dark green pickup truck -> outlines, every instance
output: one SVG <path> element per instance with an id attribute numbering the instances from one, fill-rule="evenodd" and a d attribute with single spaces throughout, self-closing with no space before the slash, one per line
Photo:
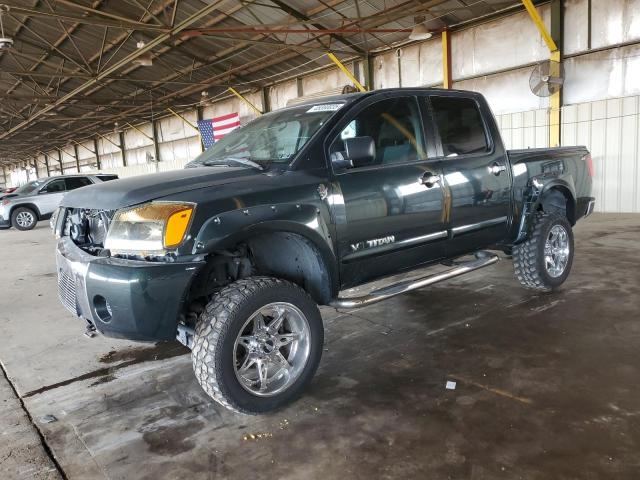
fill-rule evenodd
<path id="1" fill-rule="evenodd" d="M 60 300 L 73 314 L 85 319 L 89 329 L 109 336 L 147 341 L 176 339 L 192 348 L 193 367 L 200 384 L 213 399 L 233 410 L 248 413 L 265 412 L 286 404 L 302 392 L 319 364 L 323 342 L 323 325 L 317 304 L 343 308 L 360 307 L 496 263 L 498 256 L 486 249 L 512 254 L 517 278 L 525 287 L 546 292 L 561 285 L 569 274 L 573 256 L 572 225 L 593 210 L 591 157 L 584 147 L 506 151 L 486 100 L 478 93 L 432 89 L 394 89 L 326 98 L 266 114 L 229 134 L 181 170 L 119 180 L 68 192 L 56 217 L 57 259 Z M 359 297 L 340 296 L 344 289 L 440 262 L 452 266 L 448 270 L 392 284 Z"/>

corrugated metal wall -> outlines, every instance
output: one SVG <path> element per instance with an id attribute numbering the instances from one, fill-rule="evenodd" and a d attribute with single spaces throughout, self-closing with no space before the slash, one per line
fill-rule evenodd
<path id="1" fill-rule="evenodd" d="M 629 212 L 640 213 L 640 150 L 639 146 L 640 128 L 640 95 L 622 98 L 583 103 L 564 107 L 562 118 L 562 144 L 567 145 L 586 145 L 592 153 L 595 169 L 594 193 L 597 198 L 597 210 L 608 212 Z"/>
<path id="2" fill-rule="evenodd" d="M 495 116 L 502 135 L 506 149 L 543 148 L 548 147 L 549 143 L 549 130 L 548 113 L 547 109 L 540 109 L 530 111 L 510 113 Z"/>
<path id="3" fill-rule="evenodd" d="M 593 1 L 591 47 L 602 50 L 589 52 L 587 21 L 589 0 L 564 0 L 565 16 L 565 64 L 564 102 L 572 105 L 563 107 L 563 145 L 584 144 L 592 150 L 596 169 L 595 192 L 598 197 L 597 210 L 612 212 L 640 212 L 639 101 L 640 79 L 640 0 L 621 0 Z M 525 12 L 521 12 L 452 33 L 452 70 L 455 88 L 474 90 L 484 94 L 495 113 L 507 148 L 548 147 L 548 99 L 535 96 L 530 90 L 529 81 L 533 63 L 547 58 L 548 54 L 540 36 Z M 102 170 L 128 176 L 181 167 L 202 150 L 197 131 L 176 117 L 168 116 L 157 121 L 160 163 L 156 165 L 151 123 L 137 125 L 144 134 L 132 128 L 124 129 L 127 167 L 123 167 L 118 135 L 110 134 L 97 140 Z M 426 41 L 397 48 L 373 57 L 373 87 L 378 88 L 440 85 L 442 80 L 441 40 L 435 37 Z M 289 100 L 346 84 L 347 80 L 336 68 L 310 73 L 299 72 L 301 78 L 285 80 L 269 87 L 270 108 L 284 108 Z M 214 98 L 203 110 L 204 119 L 231 112 L 239 112 L 243 124 L 255 117 L 255 112 L 236 97 L 222 100 Z M 78 151 L 81 172 L 96 169 L 93 139 L 81 142 Z M 74 148 L 69 146 L 61 151 L 65 174 L 77 170 Z M 5 172 L 11 184 L 25 183 L 28 172 L 19 169 L 14 172 Z M 56 151 L 49 153 L 51 175 L 61 174 Z M 246 94 L 252 103 L 262 110 L 262 97 L 258 91 Z M 47 175 L 43 155 L 35 160 L 38 176 Z M 549 24 L 549 5 L 543 5 L 539 9 L 545 23 Z M 196 110 L 180 111 L 193 124 L 196 120 Z M 34 178 L 36 172 L 29 172 L 28 178 Z M 347 67 L 353 71 L 354 65 L 350 62 Z"/>
<path id="4" fill-rule="evenodd" d="M 595 168 L 594 187 L 593 192 L 597 199 L 596 210 L 604 212 L 625 212 L 640 213 L 640 96 L 625 97 L 592 102 L 588 102 L 562 107 L 562 145 L 584 145 L 591 151 Z M 502 134 L 505 145 L 508 149 L 547 147 L 549 133 L 546 109 L 533 111 L 496 115 L 496 119 Z"/>

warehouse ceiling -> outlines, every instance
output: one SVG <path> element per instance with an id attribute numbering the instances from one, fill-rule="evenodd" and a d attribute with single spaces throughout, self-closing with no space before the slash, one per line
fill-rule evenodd
<path id="1" fill-rule="evenodd" d="M 519 0 L 221 0 L 0 0 L 4 35 L 13 39 L 13 47 L 0 50 L 0 164 L 28 161 L 39 153 L 135 124 L 166 114 L 167 108 L 177 109 L 196 106 L 228 94 L 228 86 L 243 91 L 254 90 L 329 64 L 325 52 L 332 51 L 341 59 L 352 59 L 406 42 L 411 29 L 418 21 L 435 33 L 484 18 L 520 4 Z"/>

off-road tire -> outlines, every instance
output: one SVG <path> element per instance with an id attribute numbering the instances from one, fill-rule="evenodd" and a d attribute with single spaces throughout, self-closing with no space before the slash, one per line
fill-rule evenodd
<path id="1" fill-rule="evenodd" d="M 25 231 L 33 229 L 36 225 L 38 221 L 38 217 L 36 213 L 31 208 L 25 207 L 18 207 L 12 212 L 11 217 L 11 225 L 18 230 Z M 21 213 L 29 215 L 34 219 L 31 224 L 27 226 L 23 226 L 18 223 L 18 217 Z"/>
<path id="2" fill-rule="evenodd" d="M 574 244 L 571 224 L 566 217 L 558 213 L 548 213 L 540 212 L 536 214 L 530 237 L 524 242 L 513 247 L 513 259 L 515 276 L 525 288 L 544 292 L 548 292 L 560 286 L 567 278 L 571 269 L 574 252 Z M 550 231 L 556 224 L 562 225 L 569 235 L 569 258 L 566 266 L 562 274 L 555 278 L 549 275 L 545 266 L 545 243 Z"/>
<path id="3" fill-rule="evenodd" d="M 206 306 L 200 315 L 196 326 L 192 355 L 193 368 L 198 381 L 206 393 L 214 400 L 232 411 L 247 414 L 256 414 L 278 409 L 291 402 L 299 396 L 314 376 L 320 361 L 324 339 L 324 331 L 321 316 L 316 304 L 302 288 L 288 281 L 270 277 L 251 277 L 233 283 L 222 289 Z M 233 349 L 237 335 L 248 318 L 259 309 L 272 302 L 287 302 L 297 307 L 307 317 L 310 333 L 310 351 L 305 367 L 296 381 L 284 391 L 274 396 L 262 397 L 252 394 L 242 387 L 235 373 Z"/>

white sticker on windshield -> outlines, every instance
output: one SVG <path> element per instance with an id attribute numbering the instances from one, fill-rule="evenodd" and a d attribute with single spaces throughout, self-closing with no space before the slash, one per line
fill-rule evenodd
<path id="1" fill-rule="evenodd" d="M 315 105 L 310 108 L 306 113 L 318 112 L 329 111 L 335 111 L 341 108 L 344 104 L 340 103 L 335 103 L 337 104 L 327 104 Z"/>

